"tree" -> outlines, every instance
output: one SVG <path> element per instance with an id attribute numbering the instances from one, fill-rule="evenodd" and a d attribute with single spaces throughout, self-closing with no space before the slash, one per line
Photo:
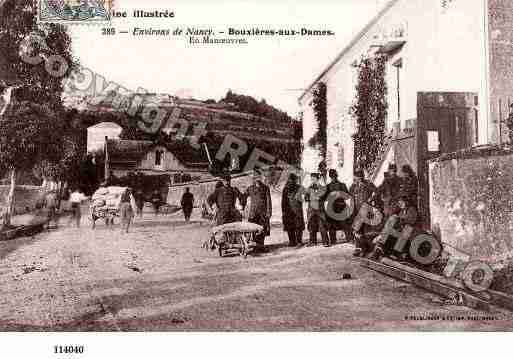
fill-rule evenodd
<path id="1" fill-rule="evenodd" d="M 56 163 L 61 156 L 62 146 L 57 135 L 63 129 L 56 126 L 59 122 L 55 112 L 45 105 L 25 101 L 16 104 L 5 114 L 0 122 L 0 173 L 9 173 L 10 179 L 10 189 L 7 197 L 3 225 L 9 226 L 13 212 L 17 170 L 33 168 L 35 164 L 46 160 L 50 163 Z"/>
<path id="2" fill-rule="evenodd" d="M 0 3 L 0 86 L 0 92 L 6 90 L 11 96 L 10 103 L 5 104 L 0 119 L 0 177 L 9 172 L 10 182 L 10 190 L 7 198 L 3 221 L 3 225 L 9 225 L 13 209 L 17 170 L 30 170 L 38 163 L 45 160 L 52 164 L 58 164 L 63 156 L 62 135 L 66 130 L 66 118 L 62 105 L 63 79 L 69 75 L 76 63 L 73 59 L 70 48 L 71 40 L 64 27 L 56 24 L 36 24 L 37 3 L 31 0 L 6 0 Z M 36 57 L 37 54 L 41 60 L 36 64 L 24 61 L 22 56 Z M 57 76 L 54 65 L 63 65 L 64 72 Z M 51 61 L 57 57 L 62 60 L 59 64 Z"/>

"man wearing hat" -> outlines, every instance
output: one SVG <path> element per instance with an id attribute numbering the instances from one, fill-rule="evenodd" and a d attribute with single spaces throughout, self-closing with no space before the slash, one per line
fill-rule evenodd
<path id="1" fill-rule="evenodd" d="M 319 185 L 320 173 L 311 173 L 311 179 L 312 185 L 306 190 L 305 199 L 308 203 L 307 216 L 308 223 L 307 228 L 309 232 L 309 242 L 308 246 L 313 246 L 317 245 L 317 232 L 321 232 L 322 241 L 325 246 L 329 246 L 329 243 L 327 231 L 326 214 L 324 208 L 324 200 L 326 193 L 326 187 Z"/>
<path id="2" fill-rule="evenodd" d="M 272 207 L 270 189 L 264 182 L 263 175 L 259 170 L 255 170 L 253 174 L 253 183 L 246 190 L 244 194 L 244 198 L 249 200 L 248 221 L 262 226 L 265 230 L 256 236 L 255 240 L 257 245 L 255 249 L 256 251 L 265 252 L 265 248 L 264 243 L 265 237 L 270 235 L 270 219 L 272 215 Z"/>
<path id="3" fill-rule="evenodd" d="M 350 194 L 352 195 L 354 202 L 354 209 L 352 221 L 357 216 L 361 209 L 364 204 L 369 202 L 377 192 L 377 190 L 373 183 L 367 180 L 364 173 L 362 169 L 357 169 L 354 173 L 354 182 L 350 189 Z M 356 247 L 354 255 L 359 256 L 364 250 L 367 244 L 364 237 L 365 230 L 366 224 L 364 224 L 356 234 Z"/>
<path id="4" fill-rule="evenodd" d="M 400 193 L 401 185 L 401 178 L 397 174 L 397 167 L 394 163 L 389 164 L 389 165 L 387 174 L 382 184 L 379 188 L 378 191 L 380 198 L 383 202 L 383 210 L 385 218 L 387 218 L 394 214 L 397 214 L 399 210 L 398 203 L 398 198 Z"/>
<path id="5" fill-rule="evenodd" d="M 343 230 L 345 234 L 345 240 L 347 241 L 351 236 L 351 228 L 349 221 L 340 221 L 335 218 L 332 218 L 327 214 L 326 218 L 328 227 L 328 232 L 331 246 L 337 243 L 336 232 L 338 230 Z M 325 199 L 328 200 L 330 194 L 335 192 L 339 192 L 350 193 L 346 185 L 338 180 L 338 172 L 334 169 L 329 169 L 329 177 L 331 181 L 327 186 L 326 194 L 325 195 Z M 332 207 L 332 208 L 336 213 L 340 213 L 346 208 L 346 204 L 344 198 L 338 198 L 332 203 L 327 203 L 327 205 Z"/>
<path id="6" fill-rule="evenodd" d="M 215 204 L 217 208 L 216 219 L 216 225 L 220 225 L 233 222 L 240 221 L 242 217 L 235 207 L 237 199 L 242 202 L 244 198 L 238 189 L 231 186 L 231 178 L 229 174 L 224 174 L 222 177 L 222 186 L 217 187 L 211 195 L 207 199 L 207 203 L 210 208 Z"/>

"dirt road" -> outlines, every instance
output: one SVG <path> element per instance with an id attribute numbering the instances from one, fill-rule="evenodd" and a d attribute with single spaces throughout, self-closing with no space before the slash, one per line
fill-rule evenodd
<path id="1" fill-rule="evenodd" d="M 330 248 L 319 247 L 295 249 L 286 247 L 286 238 L 280 228 L 273 228 L 269 253 L 259 256 L 219 258 L 216 252 L 208 252 L 200 247 L 208 235 L 209 226 L 195 222 L 186 225 L 179 213 L 171 216 L 154 217 L 149 214 L 135 223 L 131 234 L 121 234 L 118 227 L 109 230 L 100 224 L 95 230 L 90 229 L 85 217 L 81 228 L 62 226 L 58 229 L 29 238 L 0 243 L 0 329 L 6 331 L 14 330 L 119 331 L 252 330 L 256 331 L 283 330 L 331 331 L 352 330 L 490 330 L 513 328 L 510 312 L 497 310 L 492 313 L 479 313 L 468 308 L 444 305 L 438 297 L 363 268 L 351 257 L 352 245 L 340 245 Z M 447 318 L 443 320 L 406 320 L 404 316 L 413 315 L 421 316 L 427 313 L 443 316 L 459 316 L 467 319 Z M 495 320 L 467 320 L 469 316 L 493 316 Z M 342 280 L 342 273 L 351 273 L 352 280 Z"/>

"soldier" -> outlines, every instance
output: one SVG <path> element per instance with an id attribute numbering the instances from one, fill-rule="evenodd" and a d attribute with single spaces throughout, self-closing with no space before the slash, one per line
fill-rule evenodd
<path id="1" fill-rule="evenodd" d="M 323 206 L 326 191 L 326 187 L 319 185 L 320 173 L 312 173 L 311 176 L 312 185 L 306 190 L 305 199 L 308 203 L 307 218 L 308 222 L 309 240 L 308 246 L 313 246 L 317 245 L 317 232 L 321 231 L 321 236 L 324 246 L 330 246 L 327 233 L 326 215 Z"/>
<path id="2" fill-rule="evenodd" d="M 354 202 L 353 220 L 358 214 L 364 204 L 369 203 L 377 192 L 377 190 L 373 183 L 365 179 L 364 171 L 359 169 L 354 172 L 354 182 L 350 189 L 350 194 L 352 195 Z M 369 249 L 370 245 L 365 237 L 365 233 L 367 225 L 364 223 L 358 232 L 353 232 L 356 238 L 355 249 L 353 255 L 358 256 L 362 255 Z"/>
<path id="3" fill-rule="evenodd" d="M 401 182 L 401 178 L 397 174 L 397 166 L 394 164 L 390 164 L 388 168 L 388 172 L 385 174 L 385 178 L 382 184 L 378 189 L 381 201 L 383 202 L 383 209 L 385 218 L 387 218 L 394 214 L 397 214 L 399 210 L 398 204 L 398 200 L 400 192 Z"/>
<path id="4" fill-rule="evenodd" d="M 242 217 L 235 207 L 237 199 L 242 202 L 243 201 L 243 197 L 239 190 L 231 186 L 231 178 L 229 174 L 225 174 L 222 179 L 222 185 L 216 188 L 214 192 L 207 198 L 207 203 L 209 207 L 215 204 L 217 208 L 216 215 L 216 225 L 220 225 L 233 222 L 240 221 Z M 209 212 L 213 212 L 211 208 Z"/>
<path id="5" fill-rule="evenodd" d="M 351 236 L 351 227 L 349 221 L 340 221 L 335 218 L 330 217 L 327 213 L 326 219 L 327 221 L 330 244 L 333 245 L 337 243 L 336 232 L 338 230 L 343 230 L 345 235 L 346 242 Z M 326 191 L 326 195 L 325 199 L 327 200 L 330 193 L 337 192 L 343 192 L 348 193 L 349 191 L 346 185 L 338 180 L 338 172 L 334 169 L 329 169 L 329 177 L 331 181 L 327 186 Z M 338 198 L 333 204 L 327 203 L 336 213 L 340 213 L 342 211 L 346 208 L 346 204 L 344 199 Z"/>
<path id="6" fill-rule="evenodd" d="M 282 208 L 282 217 L 283 229 L 287 232 L 289 240 L 289 246 L 303 246 L 302 240 L 303 234 L 305 227 L 302 198 L 301 194 L 302 188 L 298 181 L 298 176 L 292 173 L 283 189 L 281 206 Z"/>
<path id="7" fill-rule="evenodd" d="M 245 190 L 244 197 L 245 200 L 250 199 L 248 215 L 248 221 L 262 226 L 264 228 L 263 232 L 257 235 L 255 239 L 257 245 L 255 249 L 258 252 L 265 252 L 265 237 L 270 235 L 270 219 L 272 215 L 272 207 L 270 189 L 264 182 L 262 174 L 257 169 L 253 175 L 253 184 Z"/>
<path id="8" fill-rule="evenodd" d="M 183 211 L 186 222 L 189 222 L 192 212 L 194 205 L 194 197 L 192 193 L 190 191 L 189 187 L 186 187 L 185 192 L 182 197 L 181 202 L 182 211 Z"/>

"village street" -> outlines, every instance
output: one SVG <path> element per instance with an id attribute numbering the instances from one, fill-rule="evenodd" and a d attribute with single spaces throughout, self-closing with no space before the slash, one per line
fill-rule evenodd
<path id="1" fill-rule="evenodd" d="M 491 313 L 500 320 L 488 321 L 406 321 L 405 316 L 429 313 L 466 316 L 481 314 L 468 308 L 446 305 L 436 296 L 361 267 L 351 255 L 353 247 L 346 244 L 328 248 L 288 248 L 281 227 L 273 228 L 269 253 L 258 256 L 220 258 L 216 252 L 208 252 L 200 246 L 208 236 L 210 225 L 197 222 L 185 224 L 180 212 L 173 215 L 155 217 L 149 213 L 142 219 L 137 219 L 130 234 L 121 234 L 118 226 L 108 230 L 101 222 L 94 231 L 85 216 L 79 229 L 68 226 L 67 219 L 63 218 L 59 229 L 26 238 L 0 243 L 0 330 L 108 331 L 265 330 L 305 330 L 314 331 L 337 330 L 485 330 L 510 329 L 513 324 L 510 313 L 498 310 Z M 342 273 L 351 273 L 352 280 L 342 280 Z"/>

